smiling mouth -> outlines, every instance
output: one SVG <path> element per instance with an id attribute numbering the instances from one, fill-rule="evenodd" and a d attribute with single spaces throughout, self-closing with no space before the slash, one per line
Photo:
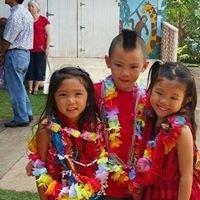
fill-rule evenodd
<path id="1" fill-rule="evenodd" d="M 167 111 L 168 109 L 169 108 L 165 108 L 163 107 L 158 105 L 157 107 L 161 110 L 163 111 Z"/>
<path id="2" fill-rule="evenodd" d="M 69 108 L 71 109 L 67 109 L 67 111 L 74 111 L 78 109 L 76 108 Z"/>

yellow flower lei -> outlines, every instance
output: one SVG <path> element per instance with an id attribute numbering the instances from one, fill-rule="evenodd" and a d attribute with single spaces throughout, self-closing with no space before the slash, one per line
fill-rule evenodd
<path id="1" fill-rule="evenodd" d="M 105 85 L 105 100 L 104 105 L 105 103 L 106 116 L 108 125 L 109 137 L 108 135 L 109 144 L 110 148 L 118 148 L 121 144 L 122 143 L 120 140 L 120 131 L 121 127 L 119 121 L 118 115 L 119 111 L 117 107 L 114 104 L 113 106 L 112 100 L 116 98 L 117 96 L 116 88 L 113 82 L 111 77 L 107 77 L 104 83 Z"/>

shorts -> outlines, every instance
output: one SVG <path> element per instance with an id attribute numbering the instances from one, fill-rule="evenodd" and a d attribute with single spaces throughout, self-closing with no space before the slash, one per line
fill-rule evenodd
<path id="1" fill-rule="evenodd" d="M 46 56 L 45 52 L 31 52 L 30 55 L 30 61 L 27 73 L 26 74 L 26 80 L 39 81 L 43 81 L 45 80 L 46 68 Z"/>

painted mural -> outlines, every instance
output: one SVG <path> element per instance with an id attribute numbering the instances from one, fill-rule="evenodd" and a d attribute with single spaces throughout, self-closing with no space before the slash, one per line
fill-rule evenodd
<path id="1" fill-rule="evenodd" d="M 160 51 L 161 33 L 161 23 L 165 16 L 166 0 L 149 0 L 151 1 L 143 0 L 121 0 L 120 9 L 120 30 L 123 28 L 128 28 L 136 31 L 141 37 L 144 41 L 146 45 L 146 50 L 148 54 L 149 58 L 159 58 Z"/>

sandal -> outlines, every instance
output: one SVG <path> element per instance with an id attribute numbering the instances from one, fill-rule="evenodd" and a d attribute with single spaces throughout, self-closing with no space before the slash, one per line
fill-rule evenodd
<path id="1" fill-rule="evenodd" d="M 34 91 L 30 90 L 29 89 L 28 94 L 32 94 L 33 92 Z"/>

